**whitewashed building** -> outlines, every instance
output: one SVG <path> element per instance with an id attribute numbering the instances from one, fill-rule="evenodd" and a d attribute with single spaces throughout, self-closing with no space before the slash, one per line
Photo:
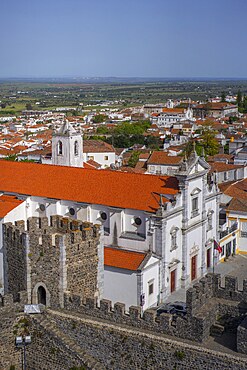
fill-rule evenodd
<path id="1" fill-rule="evenodd" d="M 207 177 L 210 166 L 193 152 L 188 161 L 180 163 L 178 170 L 173 176 L 164 176 L 124 173 L 117 171 L 98 171 L 82 168 L 46 165 L 29 163 L 0 161 L 0 188 L 3 196 L 15 196 L 22 202 L 18 212 L 6 213 L 7 220 L 12 222 L 22 219 L 26 222 L 29 217 L 39 217 L 56 215 L 67 216 L 89 222 L 101 224 L 105 248 L 104 298 L 126 303 L 127 307 L 133 304 L 141 304 L 145 309 L 156 305 L 178 289 L 188 287 L 190 283 L 203 276 L 212 265 L 213 255 L 213 240 L 218 238 L 218 203 L 219 191 L 216 183 L 207 184 Z M 2 240 L 0 250 L 3 255 Z M 4 271 L 4 263 L 0 268 Z M 128 258 L 123 257 L 127 252 Z M 10 176 L 14 173 L 15 177 Z"/>

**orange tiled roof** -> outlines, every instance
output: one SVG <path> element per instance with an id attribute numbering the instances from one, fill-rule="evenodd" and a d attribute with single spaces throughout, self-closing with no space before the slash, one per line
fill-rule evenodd
<path id="1" fill-rule="evenodd" d="M 228 164 L 223 162 L 210 162 L 210 166 L 211 166 L 210 172 L 224 172 L 237 169 L 240 168 L 244 167 L 241 165 Z"/>
<path id="2" fill-rule="evenodd" d="M 17 206 L 23 202 L 15 197 L 16 196 L 9 196 L 4 195 L 0 196 L 0 218 L 2 218 L 7 215 L 10 211 L 17 207 Z"/>
<path id="3" fill-rule="evenodd" d="M 164 108 L 163 107 L 162 112 L 173 114 L 179 114 L 184 113 L 185 109 L 183 108 Z"/>
<path id="4" fill-rule="evenodd" d="M 118 249 L 117 248 L 105 247 L 104 250 L 104 264 L 107 266 L 115 267 L 134 271 L 138 270 L 138 269 L 140 265 L 143 261 L 147 254 L 145 253 L 130 251 Z"/>
<path id="5" fill-rule="evenodd" d="M 90 153 L 111 152 L 115 152 L 113 146 L 101 140 L 84 140 L 83 143 L 83 149 L 84 153 Z"/>
<path id="6" fill-rule="evenodd" d="M 235 211 L 246 212 L 247 214 L 247 199 L 241 199 L 233 198 L 230 203 L 228 207 L 227 206 L 227 211 Z"/>
<path id="7" fill-rule="evenodd" d="M 181 163 L 183 159 L 183 157 L 177 156 L 168 156 L 166 152 L 158 151 L 154 151 L 148 160 L 148 164 L 157 164 L 172 165 Z"/>
<path id="8" fill-rule="evenodd" d="M 12 162 L 2 160 L 0 163 L 0 191 L 31 195 L 36 196 L 74 201 L 86 203 L 106 205 L 116 207 L 142 210 L 151 212 L 155 212 L 159 206 L 159 198 L 158 194 L 177 194 L 179 190 L 178 185 L 178 180 L 174 177 L 136 174 L 124 173 L 118 171 L 98 170 L 50 165 L 20 162 Z"/>
<path id="9" fill-rule="evenodd" d="M 91 159 L 86 162 L 84 162 L 84 167 L 86 163 L 89 167 L 87 168 L 95 168 L 99 169 L 101 166 L 99 163 Z"/>
<path id="10" fill-rule="evenodd" d="M 234 198 L 242 199 L 246 200 L 247 188 L 247 177 L 246 179 L 240 180 L 236 182 L 231 182 L 223 186 L 225 184 L 220 184 L 219 187 L 222 192 L 227 195 Z M 230 184 L 229 185 L 229 186 L 226 185 Z"/>

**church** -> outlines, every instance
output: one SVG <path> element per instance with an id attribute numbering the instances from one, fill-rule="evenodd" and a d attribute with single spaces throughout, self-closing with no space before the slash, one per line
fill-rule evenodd
<path id="1" fill-rule="evenodd" d="M 144 310 L 160 303 L 179 288 L 187 288 L 190 284 L 206 274 L 213 262 L 213 241 L 218 239 L 219 190 L 216 182 L 208 180 L 209 166 L 204 159 L 193 152 L 187 160 L 182 161 L 176 173 L 172 176 L 162 176 L 147 174 L 136 174 L 110 170 L 98 170 L 83 168 L 83 139 L 66 121 L 61 129 L 53 135 L 52 150 L 53 165 L 0 161 L 0 223 L 0 284 L 2 291 L 9 292 L 6 282 L 8 271 L 8 260 L 2 234 L 3 224 L 23 221 L 26 230 L 30 218 L 47 219 L 50 227 L 53 216 L 60 216 L 100 226 L 101 240 L 99 250 L 99 266 L 105 271 L 97 271 L 101 278 L 101 289 L 97 292 L 97 297 L 125 303 L 127 308 L 132 305 L 141 305 Z M 38 301 L 35 295 L 39 288 L 36 283 L 35 291 L 29 291 L 28 304 Z M 39 285 L 45 289 L 42 280 Z M 69 289 L 64 285 L 64 292 Z M 47 290 L 46 297 L 50 294 Z"/>

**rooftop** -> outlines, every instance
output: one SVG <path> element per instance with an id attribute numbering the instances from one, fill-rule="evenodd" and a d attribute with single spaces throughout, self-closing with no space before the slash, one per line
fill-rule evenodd
<path id="1" fill-rule="evenodd" d="M 107 266 L 115 267 L 134 271 L 138 270 L 139 267 L 143 261 L 147 254 L 145 253 L 130 251 L 124 250 L 118 249 L 120 248 L 105 247 L 104 250 L 104 264 Z"/>
<path id="2" fill-rule="evenodd" d="M 19 162 L 15 162 L 0 160 L 0 191 L 16 194 L 21 194 L 74 201 L 83 203 L 98 204 L 121 208 L 136 209 L 145 211 L 154 212 L 159 208 L 159 194 L 177 194 L 179 190 L 178 181 L 175 177 L 138 174 L 127 173 L 118 171 L 99 170 L 71 167 Z"/>
<path id="3" fill-rule="evenodd" d="M 0 218 L 1 218 L 5 217 L 8 213 L 22 203 L 24 201 L 22 201 L 18 199 L 14 196 L 10 196 L 2 195 L 0 197 Z"/>

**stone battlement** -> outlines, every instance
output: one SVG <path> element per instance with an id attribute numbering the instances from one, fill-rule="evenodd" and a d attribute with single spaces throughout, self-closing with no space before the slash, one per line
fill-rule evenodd
<path id="1" fill-rule="evenodd" d="M 111 301 L 103 299 L 98 303 L 96 298 L 87 298 L 85 301 L 81 296 L 68 293 L 70 292 L 65 293 L 64 304 L 65 309 L 117 323 L 136 327 L 178 337 L 200 342 L 204 341 L 209 337 L 211 327 L 216 323 L 218 315 L 226 315 L 230 314 L 241 318 L 245 311 L 247 312 L 247 296 L 246 283 L 244 280 L 244 291 L 237 291 L 237 279 L 230 276 L 225 277 L 225 286 L 223 286 L 223 280 L 220 275 L 209 274 L 191 287 L 187 292 L 186 302 L 187 306 L 187 314 L 184 316 L 180 316 L 164 313 L 157 317 L 155 308 L 144 311 L 143 315 L 139 306 L 131 306 L 128 313 L 124 304 L 119 302 L 114 304 Z M 242 303 L 242 305 L 236 306 L 236 302 Z"/>
<path id="2" fill-rule="evenodd" d="M 50 218 L 48 223 L 48 217 L 33 217 L 28 219 L 26 226 L 23 220 L 15 222 L 15 224 L 7 223 L 3 225 L 4 232 L 3 237 L 5 256 L 5 292 L 12 293 L 14 297 L 14 301 L 18 301 L 18 292 L 21 290 L 26 290 L 28 294 L 28 303 L 43 303 L 48 306 L 55 307 L 63 307 L 63 300 L 64 292 L 68 291 L 88 297 L 95 296 L 101 297 L 102 286 L 101 277 L 98 271 L 103 271 L 103 242 L 102 242 L 100 225 L 95 225 L 91 223 L 55 215 Z"/>
<path id="3" fill-rule="evenodd" d="M 225 276 L 225 279 L 222 278 L 220 274 L 207 274 L 206 276 L 199 280 L 199 282 L 193 285 L 193 287 L 188 289 L 186 293 L 186 297 L 187 311 L 189 315 L 193 315 L 197 313 L 203 306 L 207 304 L 209 299 L 215 298 L 219 298 L 231 301 L 243 302 L 247 302 L 247 279 L 243 279 L 243 290 L 238 290 L 239 283 L 237 278 L 232 276 Z"/>
<path id="4" fill-rule="evenodd" d="M 59 234 L 72 233 L 81 234 L 82 239 L 84 240 L 89 237 L 93 237 L 98 238 L 100 230 L 100 225 L 87 222 L 83 222 L 79 220 L 75 220 L 68 217 L 58 216 L 60 215 L 55 215 L 50 217 L 50 225 L 47 217 L 34 217 L 28 218 L 26 228 L 25 227 L 25 223 L 23 220 L 17 221 L 14 224 L 10 223 L 5 223 L 3 226 L 5 234 L 11 235 L 15 232 L 20 236 L 21 234 L 26 232 L 31 233 L 45 234 L 61 233 Z"/>

